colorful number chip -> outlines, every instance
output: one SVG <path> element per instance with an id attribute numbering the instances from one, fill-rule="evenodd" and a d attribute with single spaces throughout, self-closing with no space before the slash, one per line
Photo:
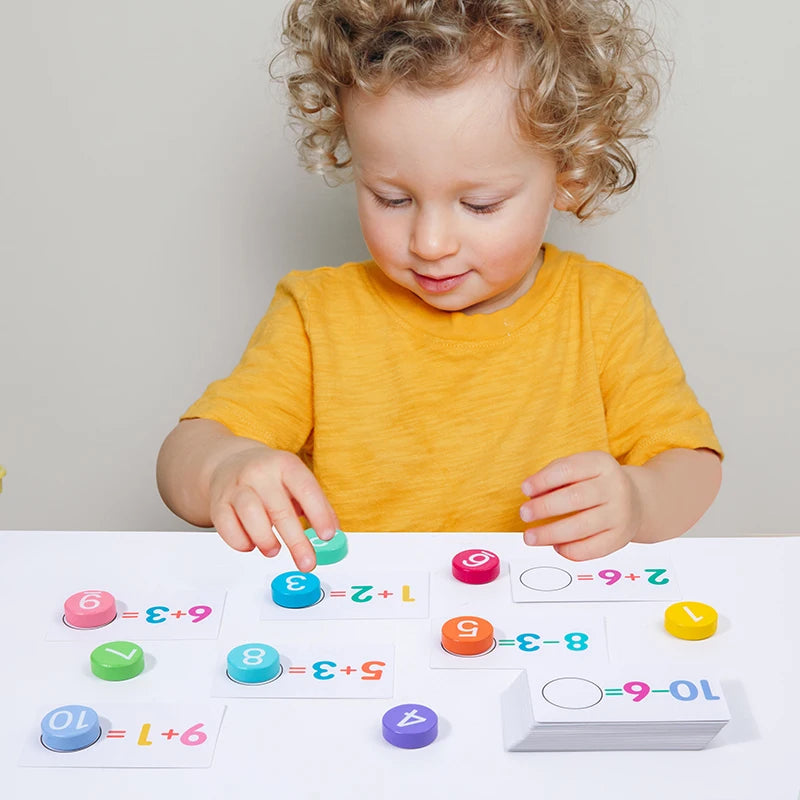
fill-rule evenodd
<path id="1" fill-rule="evenodd" d="M 438 737 L 438 716 L 433 710 L 426 706 L 418 704 L 403 704 L 390 709 L 382 716 L 382 733 L 385 740 L 394 746 L 405 749 L 414 749 L 424 747 L 430 744 Z"/>
<path id="2" fill-rule="evenodd" d="M 97 742 L 101 734 L 101 730 L 97 713 L 92 708 L 80 705 L 66 705 L 48 712 L 41 722 L 41 740 L 43 745 L 51 750 L 59 752 L 72 752 L 86 748 Z"/>
<path id="3" fill-rule="evenodd" d="M 143 671 L 145 665 L 144 654 L 140 646 L 130 641 L 116 641 L 103 644 L 95 648 L 90 655 L 91 672 L 97 677 L 108 681 L 118 681 L 127 680 L 137 676 Z"/>
<path id="4" fill-rule="evenodd" d="M 346 536 L 341 530 L 337 529 L 333 537 L 329 540 L 323 540 L 319 538 L 313 528 L 309 528 L 304 531 L 314 548 L 318 565 L 328 565 L 336 563 L 344 559 L 348 552 L 348 544 Z"/>
<path id="5" fill-rule="evenodd" d="M 279 653 L 274 647 L 261 643 L 248 643 L 236 647 L 229 651 L 227 658 L 227 673 L 230 678 L 237 683 L 254 685 L 267 683 L 279 677 L 282 673 Z"/>
<path id="6" fill-rule="evenodd" d="M 271 593 L 273 602 L 277 605 L 287 608 L 303 608 L 311 606 L 320 601 L 323 593 L 319 579 L 314 574 L 297 571 L 289 571 L 276 576 L 271 583 Z"/>
<path id="7" fill-rule="evenodd" d="M 498 577 L 500 570 L 500 559 L 496 554 L 486 550 L 471 549 L 460 552 L 454 556 L 451 563 L 453 576 L 461 582 L 469 584 L 484 584 L 489 583 Z"/>
<path id="8" fill-rule="evenodd" d="M 441 632 L 441 643 L 443 648 L 454 655 L 467 656 L 481 655 L 490 652 L 495 646 L 493 625 L 488 621 L 479 617 L 462 616 L 448 620 L 443 624 Z"/>
<path id="9" fill-rule="evenodd" d="M 673 603 L 666 609 L 664 621 L 665 629 L 672 635 L 683 640 L 700 640 L 708 638 L 717 631 L 718 615 L 715 609 L 705 604 L 692 601 Z"/>
<path id="10" fill-rule="evenodd" d="M 103 591 L 84 591 L 71 595 L 64 603 L 64 622 L 71 627 L 83 629 L 96 628 L 109 624 L 116 618 L 117 614 L 115 599 L 110 593 Z"/>

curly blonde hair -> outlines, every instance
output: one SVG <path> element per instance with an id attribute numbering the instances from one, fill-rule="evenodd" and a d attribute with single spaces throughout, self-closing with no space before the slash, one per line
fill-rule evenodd
<path id="1" fill-rule="evenodd" d="M 479 64 L 512 48 L 518 73 L 516 118 L 522 138 L 554 159 L 567 205 L 580 221 L 598 212 L 609 198 L 632 188 L 638 171 L 627 145 L 649 137 L 645 126 L 659 100 L 658 70 L 664 60 L 650 33 L 638 26 L 625 0 L 337 0 L 293 0 L 285 12 L 281 51 L 271 64 L 271 74 L 284 80 L 289 94 L 289 115 L 298 132 L 297 146 L 303 166 L 328 178 L 342 176 L 350 161 L 340 101 L 342 89 L 353 88 L 380 95 L 397 83 L 423 90 L 457 86 Z M 292 63 L 285 75 L 277 75 L 272 66 L 283 56 Z"/>

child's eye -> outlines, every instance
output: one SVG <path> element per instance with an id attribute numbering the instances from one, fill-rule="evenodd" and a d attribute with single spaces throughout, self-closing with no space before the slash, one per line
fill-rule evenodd
<path id="1" fill-rule="evenodd" d="M 406 198 L 394 199 L 384 198 L 372 192 L 372 196 L 378 205 L 385 208 L 395 208 L 402 207 L 409 200 Z"/>
<path id="2" fill-rule="evenodd" d="M 378 205 L 384 208 L 399 208 L 404 206 L 411 201 L 407 198 L 385 198 L 373 192 L 372 197 Z M 500 210 L 503 204 L 502 201 L 497 203 L 482 205 L 467 203 L 463 203 L 464 206 L 474 213 L 479 214 L 489 214 Z"/>
<path id="3" fill-rule="evenodd" d="M 489 214 L 498 211 L 502 206 L 502 202 L 485 205 L 479 205 L 467 203 L 464 203 L 465 206 L 475 213 L 480 214 Z"/>

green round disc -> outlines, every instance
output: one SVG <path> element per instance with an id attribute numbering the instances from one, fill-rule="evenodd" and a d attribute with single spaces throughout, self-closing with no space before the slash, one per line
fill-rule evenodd
<path id="1" fill-rule="evenodd" d="M 328 565 L 336 563 L 342 560 L 347 554 L 348 548 L 346 535 L 342 531 L 337 529 L 332 539 L 327 541 L 322 540 L 318 538 L 313 528 L 309 528 L 304 531 L 315 550 L 318 565 Z"/>
<path id="2" fill-rule="evenodd" d="M 92 674 L 104 680 L 113 681 L 126 680 L 135 677 L 143 671 L 145 663 L 142 648 L 138 645 L 129 641 L 116 641 L 103 644 L 95 648 L 92 652 L 90 658 Z"/>

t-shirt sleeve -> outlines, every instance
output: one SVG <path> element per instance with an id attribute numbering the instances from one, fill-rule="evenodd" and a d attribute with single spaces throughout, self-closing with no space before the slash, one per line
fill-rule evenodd
<path id="1" fill-rule="evenodd" d="M 612 327 L 603 358 L 600 375 L 601 387 L 604 399 L 611 452 L 624 465 L 641 465 L 657 454 L 672 448 L 708 448 L 724 456 L 709 416 L 688 384 L 681 364 L 662 326 L 644 286 L 639 281 L 621 309 Z"/>
<path id="2" fill-rule="evenodd" d="M 180 419 L 207 418 L 222 423 L 234 434 L 258 440 L 274 448 L 298 453 L 310 437 L 313 426 L 311 362 L 310 346 L 302 313 L 295 298 L 282 281 L 278 286 L 269 308 L 254 332 L 240 361 L 229 376 L 211 383 L 200 398 L 189 407 Z"/>

